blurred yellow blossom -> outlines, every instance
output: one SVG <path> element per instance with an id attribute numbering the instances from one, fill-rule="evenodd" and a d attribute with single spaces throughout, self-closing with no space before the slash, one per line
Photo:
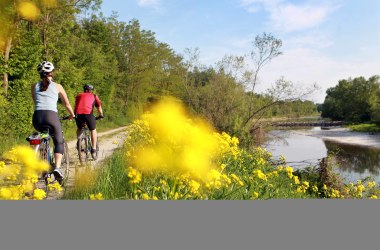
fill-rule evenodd
<path id="1" fill-rule="evenodd" d="M 23 18 L 30 20 L 36 20 L 40 14 L 40 10 L 39 9 L 32 1 L 21 1 L 18 5 L 18 11 Z"/>

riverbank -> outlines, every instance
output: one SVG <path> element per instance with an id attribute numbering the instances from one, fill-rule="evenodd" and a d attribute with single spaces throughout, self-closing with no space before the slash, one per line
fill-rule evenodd
<path id="1" fill-rule="evenodd" d="M 298 134 L 316 137 L 324 140 L 328 140 L 333 141 L 344 144 L 359 145 L 357 146 L 370 147 L 380 149 L 380 133 L 355 132 L 347 128 L 341 128 L 343 127 L 336 128 L 332 128 L 328 130 L 322 130 L 317 127 L 311 130 L 298 130 L 293 132 Z"/>

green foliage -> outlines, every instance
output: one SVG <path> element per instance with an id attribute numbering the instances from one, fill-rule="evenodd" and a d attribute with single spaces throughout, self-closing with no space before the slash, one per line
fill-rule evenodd
<path id="1" fill-rule="evenodd" d="M 380 97 L 380 87 L 379 76 L 373 76 L 367 80 L 363 77 L 345 80 L 340 80 L 337 86 L 328 89 L 326 98 L 322 107 L 322 117 L 328 117 L 335 120 L 343 120 L 353 122 L 362 122 L 369 121 L 380 122 L 378 112 Z"/>
<path id="2" fill-rule="evenodd" d="M 354 131 L 359 132 L 371 132 L 376 133 L 380 132 L 380 126 L 375 124 L 359 124 L 357 125 L 352 125 L 346 126 L 349 128 Z"/>
<path id="3" fill-rule="evenodd" d="M 10 121 L 7 127 L 9 131 L 14 131 L 10 133 L 15 135 L 23 134 L 27 134 L 31 132 L 31 127 L 32 115 L 34 110 L 30 92 L 30 85 L 25 82 L 21 80 L 14 82 L 9 94 L 9 98 L 10 104 L 8 107 L 10 110 L 8 117 Z"/>

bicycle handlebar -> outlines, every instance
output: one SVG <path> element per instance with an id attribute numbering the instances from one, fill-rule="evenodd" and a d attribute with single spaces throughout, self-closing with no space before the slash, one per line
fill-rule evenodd
<path id="1" fill-rule="evenodd" d="M 68 120 L 70 117 L 70 115 L 65 115 L 67 116 L 63 116 L 59 119 L 62 120 Z"/>
<path id="2" fill-rule="evenodd" d="M 60 117 L 60 120 L 67 120 L 71 117 L 68 115 Z M 95 117 L 96 120 L 100 120 L 104 118 L 104 116 L 99 116 Z"/>

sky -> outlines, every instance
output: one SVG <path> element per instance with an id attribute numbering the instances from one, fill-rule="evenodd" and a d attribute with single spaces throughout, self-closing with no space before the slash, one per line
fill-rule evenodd
<path id="1" fill-rule="evenodd" d="M 119 21 L 128 22 L 134 19 L 139 20 L 142 29 L 154 32 L 157 40 L 168 44 L 176 52 L 183 55 L 186 48 L 194 49 L 198 48 L 200 52 L 200 62 L 207 66 L 213 66 L 226 55 L 232 55 L 241 56 L 250 54 L 253 48 L 252 43 L 257 35 L 262 35 L 264 32 L 282 40 L 282 55 L 275 58 L 260 71 L 260 80 L 257 90 L 263 91 L 272 86 L 274 82 L 282 77 L 296 85 L 307 87 L 316 83 L 321 89 L 307 99 L 323 104 L 327 88 L 336 86 L 340 80 L 358 77 L 362 76 L 366 78 L 376 75 L 380 75 L 380 0 L 374 0 L 121 0 L 103 0 L 101 12 L 106 16 L 110 16 L 113 12 L 117 13 Z"/>

